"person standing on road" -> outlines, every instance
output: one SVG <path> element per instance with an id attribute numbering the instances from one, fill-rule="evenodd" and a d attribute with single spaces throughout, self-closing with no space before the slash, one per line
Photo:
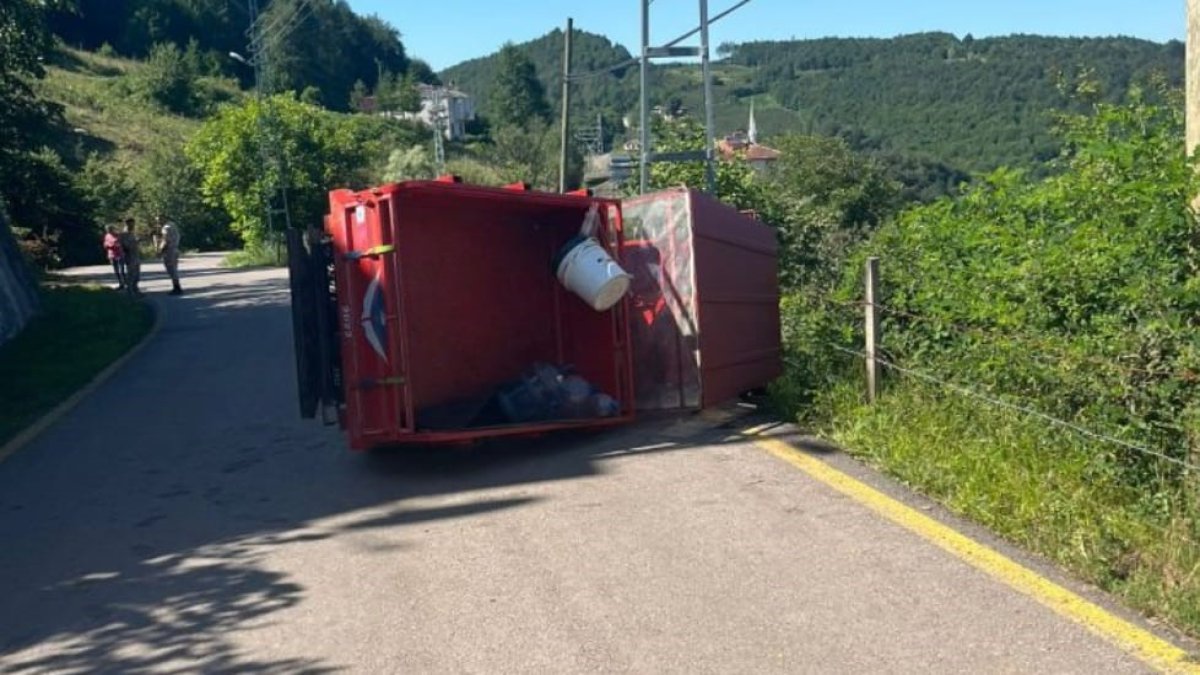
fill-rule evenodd
<path id="1" fill-rule="evenodd" d="M 120 233 L 119 240 L 124 254 L 126 278 L 126 286 L 130 294 L 134 296 L 140 294 L 139 288 L 140 276 L 140 249 L 135 228 L 135 222 L 133 218 L 126 218 L 124 231 Z"/>
<path id="2" fill-rule="evenodd" d="M 103 246 L 118 282 L 118 286 L 117 290 L 123 290 L 126 286 L 126 281 L 124 257 L 124 253 L 118 233 L 116 225 L 110 225 L 106 227 L 106 232 L 103 242 Z"/>
<path id="3" fill-rule="evenodd" d="M 155 218 L 156 226 L 161 228 L 161 238 L 159 244 L 159 253 L 161 254 L 164 266 L 171 279 L 173 287 L 170 295 L 178 295 L 182 294 L 178 271 L 180 238 L 179 228 L 172 222 L 168 221 L 164 223 L 163 219 L 160 215 Z"/>

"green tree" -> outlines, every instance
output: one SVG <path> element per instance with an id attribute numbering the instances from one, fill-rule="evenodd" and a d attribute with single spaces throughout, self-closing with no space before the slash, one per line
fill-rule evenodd
<path id="1" fill-rule="evenodd" d="M 170 218 L 180 225 L 186 233 L 188 246 L 206 250 L 226 249 L 239 244 L 238 238 L 230 226 L 230 219 L 222 209 L 206 200 L 202 191 L 203 173 L 185 154 L 183 144 L 173 139 L 160 139 L 149 145 L 144 156 L 132 173 L 135 187 L 135 199 L 131 212 L 137 217 L 138 225 L 143 233 L 147 232 L 153 217 L 160 214 Z"/>
<path id="2" fill-rule="evenodd" d="M 89 206 L 94 217 L 104 223 L 114 223 L 128 212 L 136 197 L 136 190 L 127 165 L 116 161 L 102 159 L 98 154 L 90 154 L 86 160 L 77 180 L 79 191 Z"/>
<path id="3" fill-rule="evenodd" d="M 0 77 L 0 175 L 14 163 L 16 155 L 36 149 L 46 138 L 50 123 L 61 113 L 61 108 L 48 103 L 37 96 L 30 84 L 31 80 L 43 78 L 46 73 L 41 63 L 52 47 L 52 38 L 46 27 L 44 12 L 46 3 L 35 0 L 11 0 L 0 4 Z"/>
<path id="4" fill-rule="evenodd" d="M 773 224 L 778 223 L 782 215 L 778 203 L 757 179 L 754 170 L 744 162 L 736 160 L 730 161 L 721 160 L 716 163 L 716 185 L 718 198 L 740 209 L 756 211 L 762 219 Z M 683 117 L 669 121 L 658 117 L 653 120 L 652 136 L 655 152 L 703 151 L 706 137 L 704 127 L 693 118 Z M 706 171 L 704 162 L 683 162 L 679 163 L 658 163 L 651 165 L 648 183 L 655 189 L 683 186 L 699 189 L 706 189 Z"/>
<path id="5" fill-rule="evenodd" d="M 550 118 L 550 110 L 543 85 L 537 76 L 533 63 L 523 51 L 509 42 L 500 50 L 495 82 L 490 101 L 492 118 L 497 127 L 509 126 L 527 128 L 537 122 L 548 123 Z"/>
<path id="6" fill-rule="evenodd" d="M 287 187 L 293 223 L 298 226 L 320 223 L 328 190 L 348 181 L 361 157 L 357 156 L 356 139 L 342 128 L 340 116 L 296 100 L 293 96 L 280 94 L 261 101 L 251 100 L 240 106 L 227 107 L 206 122 L 187 145 L 186 152 L 199 169 L 201 177 L 201 193 L 206 203 L 223 209 L 231 220 L 233 229 L 248 244 L 262 243 L 266 233 L 265 215 L 268 202 L 275 197 L 275 187 Z"/>
<path id="7" fill-rule="evenodd" d="M 202 201 L 223 211 L 233 230 L 247 244 L 262 243 L 266 234 L 265 209 L 277 186 L 288 188 L 291 221 L 294 227 L 318 226 L 327 207 L 329 190 L 342 187 L 359 189 L 381 181 L 389 153 L 397 147 L 410 147 L 428 134 L 411 124 L 379 117 L 337 113 L 300 102 L 291 94 L 281 94 L 261 100 L 248 100 L 237 106 L 226 106 L 205 122 L 185 147 L 186 156 L 195 164 Z"/>
<path id="8" fill-rule="evenodd" d="M 538 189 L 550 191 L 557 190 L 559 137 L 556 132 L 540 119 L 534 119 L 526 126 L 510 125 L 494 130 L 492 134 L 493 143 L 486 151 L 486 157 L 494 167 L 502 182 L 526 182 Z"/>
<path id="9" fill-rule="evenodd" d="M 313 86 L 306 86 L 301 92 L 299 97 L 300 101 L 309 105 L 317 106 L 321 106 L 322 102 L 322 98 L 320 90 Z"/>
<path id="10" fill-rule="evenodd" d="M 400 75 L 384 70 L 380 75 L 375 94 L 378 110 L 389 112 L 418 112 L 421 108 L 420 92 L 417 87 L 417 80 L 410 74 Z"/>
<path id="11" fill-rule="evenodd" d="M 190 114 L 196 110 L 196 99 L 194 84 L 199 73 L 194 72 L 189 61 L 176 45 L 169 43 L 159 43 L 152 48 L 148 60 L 137 78 L 136 86 L 145 97 L 171 111 L 183 114 Z"/>
<path id="12" fill-rule="evenodd" d="M 437 84 L 440 82 L 438 76 L 432 69 L 427 62 L 420 59 L 412 59 L 409 64 L 408 73 L 412 75 L 418 82 L 428 84 Z"/>
<path id="13" fill-rule="evenodd" d="M 377 110 L 383 112 L 396 112 L 401 110 L 402 94 L 402 78 L 391 71 L 384 70 L 379 74 L 374 93 Z"/>
<path id="14" fill-rule="evenodd" d="M 435 177 L 435 169 L 433 160 L 427 147 L 420 145 L 414 145 L 404 149 L 394 150 L 389 156 L 383 178 L 384 182 L 396 182 L 408 180 L 427 180 Z"/>
<path id="15" fill-rule="evenodd" d="M 900 186 L 888 178 L 886 169 L 872 159 L 854 153 L 843 139 L 792 134 L 775 140 L 774 145 L 781 153 L 766 178 L 770 190 L 778 199 L 785 213 L 779 226 L 785 262 L 782 275 L 787 286 L 805 286 L 816 283 L 826 287 L 835 281 L 840 267 L 853 248 L 896 212 L 899 206 Z"/>
<path id="16" fill-rule="evenodd" d="M 53 266 L 65 261 L 85 261 L 95 256 L 95 227 L 88 212 L 88 203 L 76 190 L 75 171 L 50 147 L 60 134 L 62 107 L 38 97 L 31 83 L 44 77 L 43 60 L 51 56 L 52 38 L 47 28 L 46 11 L 58 8 L 65 3 L 36 0 L 7 0 L 0 3 L 0 203 L 6 203 L 13 227 L 26 250 L 36 252 L 38 264 Z"/>
<path id="17" fill-rule="evenodd" d="M 420 93 L 418 86 L 418 81 L 411 72 L 405 75 L 398 83 L 398 89 L 395 96 L 396 109 L 402 112 L 413 113 L 420 112 L 422 105 Z"/>

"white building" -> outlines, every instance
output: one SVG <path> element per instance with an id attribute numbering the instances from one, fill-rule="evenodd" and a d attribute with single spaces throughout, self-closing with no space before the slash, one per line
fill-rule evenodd
<path id="1" fill-rule="evenodd" d="M 462 140 L 466 135 L 466 124 L 475 119 L 476 113 L 473 97 L 451 86 L 418 84 L 421 102 L 421 110 L 416 113 L 401 113 L 396 116 L 405 119 L 417 120 L 432 128 L 438 122 L 446 139 L 452 141 Z"/>

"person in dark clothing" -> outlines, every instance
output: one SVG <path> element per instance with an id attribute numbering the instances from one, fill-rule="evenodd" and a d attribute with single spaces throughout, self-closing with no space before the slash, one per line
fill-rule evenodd
<path id="1" fill-rule="evenodd" d="M 130 295 L 140 295 L 139 285 L 141 264 L 140 257 L 140 246 L 136 235 L 135 222 L 133 218 L 126 218 L 124 231 L 119 234 L 119 240 L 123 250 L 125 265 L 126 287 Z"/>

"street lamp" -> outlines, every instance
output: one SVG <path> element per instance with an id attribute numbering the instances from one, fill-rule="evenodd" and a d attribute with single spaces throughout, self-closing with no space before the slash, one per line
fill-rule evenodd
<path id="1" fill-rule="evenodd" d="M 231 50 L 228 55 L 232 59 L 241 63 L 248 66 L 251 65 L 247 59 L 240 54 Z"/>

